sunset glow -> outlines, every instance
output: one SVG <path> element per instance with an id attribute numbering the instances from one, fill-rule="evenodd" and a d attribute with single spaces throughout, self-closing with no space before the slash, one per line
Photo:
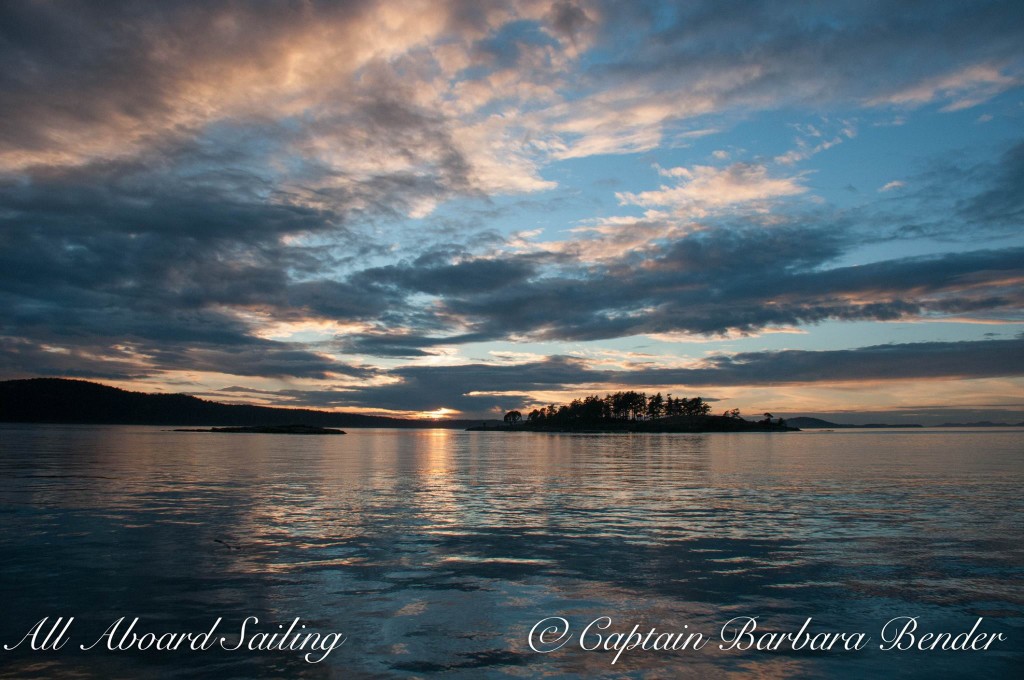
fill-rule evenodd
<path id="1" fill-rule="evenodd" d="M 918 420 L 941 423 L 952 409 L 963 419 L 1024 420 L 1024 137 L 1024 67 L 1018 6 L 997 2 L 906 5 L 752 6 L 743 11 L 718 3 L 526 2 L 480 4 L 400 2 L 279 7 L 256 4 L 130 10 L 104 4 L 16 3 L 4 9 L 3 26 L 19 28 L 3 43 L 4 89 L 0 146 L 0 378 L 76 377 L 143 391 L 184 392 L 220 401 L 444 418 L 480 418 L 622 388 L 701 396 L 718 406 L 748 412 L 914 412 Z"/>

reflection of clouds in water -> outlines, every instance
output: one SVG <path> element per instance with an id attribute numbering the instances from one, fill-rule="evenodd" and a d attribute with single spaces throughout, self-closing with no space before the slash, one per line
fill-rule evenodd
<path id="1" fill-rule="evenodd" d="M 74 428 L 5 430 L 0 497 L 12 520 L 0 528 L 6 550 L 4 597 L 20 610 L 71 609 L 98 624 L 129 613 L 185 629 L 201 627 L 217 616 L 233 622 L 253 613 L 274 622 L 300 615 L 322 630 L 343 630 L 349 638 L 344 653 L 328 661 L 369 674 L 449 672 L 469 678 L 490 671 L 533 676 L 540 673 L 592 675 L 611 671 L 607 655 L 570 649 L 541 658 L 525 645 L 529 627 L 545 616 L 562 615 L 577 625 L 608 615 L 618 627 L 637 625 L 712 634 L 731 616 L 760 616 L 767 629 L 794 630 L 809 615 L 829 630 L 874 628 L 911 605 L 921 615 L 954 620 L 959 610 L 985 608 L 998 621 L 1015 621 L 1012 517 L 1020 515 L 1018 433 L 986 433 L 983 446 L 955 434 L 863 432 L 783 435 L 564 435 L 354 430 L 344 437 L 328 439 L 261 435 L 213 436 L 138 428 Z M 627 655 L 616 668 L 656 677 L 668 674 L 751 673 L 774 677 L 832 672 L 838 660 L 715 652 Z M 865 653 L 861 669 L 884 671 L 886 661 Z M 0 632 L 10 638 L 19 622 L 7 621 Z M 298 665 L 289 671 L 314 674 L 326 672 Z M 965 447 L 987 453 L 964 460 Z M 245 674 L 260 675 L 258 658 Z M 203 659 L 182 656 L 184 666 Z"/>

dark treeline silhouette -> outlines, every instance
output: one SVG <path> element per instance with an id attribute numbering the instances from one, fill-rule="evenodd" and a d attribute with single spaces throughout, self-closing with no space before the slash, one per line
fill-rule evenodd
<path id="1" fill-rule="evenodd" d="M 634 391 L 623 391 L 603 396 L 592 395 L 564 404 L 532 409 L 524 418 L 522 411 L 514 410 L 505 413 L 503 426 L 495 427 L 481 424 L 469 430 L 595 432 L 637 432 L 670 433 L 782 431 L 798 429 L 787 425 L 782 418 L 775 419 L 767 412 L 764 418 L 752 421 L 744 419 L 736 408 L 726 410 L 720 415 L 711 415 L 711 405 L 701 397 L 675 398 L 671 394 L 664 396 L 659 392 L 653 395 Z"/>
<path id="2" fill-rule="evenodd" d="M 601 424 L 617 422 L 649 420 L 680 416 L 707 416 L 712 407 L 700 397 L 688 398 L 674 398 L 670 393 L 666 398 L 660 393 L 649 396 L 644 392 L 626 391 L 603 396 L 592 395 L 558 406 L 553 404 L 544 408 L 532 410 L 525 418 L 529 424 L 562 426 L 576 424 Z M 520 412 L 514 411 L 506 416 L 506 423 L 514 425 L 509 416 Z"/>

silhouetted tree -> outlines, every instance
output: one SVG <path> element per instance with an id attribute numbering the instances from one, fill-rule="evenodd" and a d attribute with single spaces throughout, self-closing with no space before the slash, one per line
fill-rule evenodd
<path id="1" fill-rule="evenodd" d="M 503 419 L 506 424 L 510 426 L 514 426 L 518 424 L 522 420 L 522 416 L 521 412 L 517 410 L 513 410 L 506 413 Z"/>
<path id="2" fill-rule="evenodd" d="M 662 417 L 664 410 L 664 402 L 660 392 L 648 399 L 647 406 L 647 413 L 648 417 L 653 419 Z"/>
<path id="3" fill-rule="evenodd" d="M 711 409 L 710 405 L 703 400 L 699 395 L 690 402 L 691 415 L 707 416 L 710 413 Z"/>

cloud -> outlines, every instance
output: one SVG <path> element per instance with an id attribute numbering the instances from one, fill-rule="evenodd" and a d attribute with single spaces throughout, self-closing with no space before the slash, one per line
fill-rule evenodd
<path id="1" fill-rule="evenodd" d="M 883 104 L 902 106 L 917 106 L 935 101 L 948 101 L 942 110 L 947 112 L 970 108 L 990 99 L 1000 93 L 1020 84 L 1020 77 L 1004 74 L 1000 67 L 990 64 L 980 64 L 967 67 L 954 72 L 929 78 L 908 88 L 870 100 L 869 104 L 875 106 Z"/>
<path id="2" fill-rule="evenodd" d="M 648 207 L 668 207 L 676 213 L 699 217 L 706 215 L 713 210 L 721 210 L 726 207 L 745 206 L 763 210 L 768 202 L 774 199 L 801 194 L 808 190 L 801 183 L 801 176 L 778 178 L 770 177 L 764 165 L 737 163 L 725 168 L 717 168 L 710 166 L 679 167 L 661 170 L 661 174 L 679 180 L 676 186 L 662 186 L 657 190 L 637 193 L 623 192 L 616 194 L 621 204 Z"/>
<path id="3" fill-rule="evenodd" d="M 470 11 L 463 3 L 359 2 L 283 7 L 181 3 L 150 10 L 110 2 L 70 14 L 45 3 L 5 4 L 1 24 L 6 30 L 2 51 L 5 131 L 0 140 L 0 168 L 19 171 L 41 164 L 69 166 L 136 155 L 170 140 L 192 139 L 229 120 L 236 124 L 280 123 L 291 153 L 330 170 L 338 182 L 400 172 L 418 175 L 459 156 L 468 186 L 491 191 L 533 191 L 553 186 L 537 169 L 551 159 L 641 151 L 657 147 L 670 123 L 740 107 L 776 108 L 796 103 L 854 102 L 912 104 L 944 99 L 950 108 L 968 106 L 1018 84 L 1020 19 L 1011 2 L 931 3 L 925 13 L 910 5 L 880 9 L 871 3 L 842 3 L 812 14 L 800 3 L 753 3 L 740 10 L 719 2 L 698 2 L 652 10 L 642 3 L 566 2 L 486 2 Z"/>
<path id="4" fill-rule="evenodd" d="M 801 3 L 757 2 L 738 6 L 731 3 L 703 2 L 668 5 L 655 11 L 642 3 L 601 3 L 594 13 L 603 17 L 597 43 L 605 49 L 578 81 L 578 94 L 570 103 L 551 109 L 541 118 L 561 141 L 560 157 L 577 157 L 591 153 L 637 152 L 657 146 L 670 123 L 733 110 L 763 110 L 803 104 L 817 106 L 850 103 L 867 106 L 920 104 L 934 100 L 947 102 L 947 111 L 972 106 L 1020 83 L 1021 60 L 1018 47 L 1024 28 L 1011 3 L 995 1 L 966 5 L 950 2 L 930 3 L 926 10 L 913 4 L 881 8 L 875 3 L 846 2 L 830 5 L 828 12 L 814 13 Z"/>
<path id="5" fill-rule="evenodd" d="M 1024 142 L 1017 142 L 1002 154 L 997 162 L 981 170 L 985 184 L 983 190 L 976 195 L 960 203 L 958 212 L 961 216 L 974 222 L 980 222 L 1004 225 L 1018 229 L 1024 213 Z"/>
<path id="6" fill-rule="evenodd" d="M 845 350 L 800 351 L 796 350 L 753 352 L 713 356 L 704 361 L 704 367 L 691 369 L 661 369 L 628 376 L 633 381 L 700 386 L 752 385 L 787 383 L 813 383 L 887 381 L 914 379 L 964 379 L 1024 375 L 1024 370 L 1015 359 L 1024 348 L 1020 340 L 996 340 L 992 341 L 908 343 L 872 346 Z"/>
<path id="7" fill-rule="evenodd" d="M 1024 348 L 1022 339 L 961 342 L 929 342 L 871 346 L 853 349 L 812 351 L 794 350 L 752 352 L 712 355 L 691 368 L 652 368 L 629 370 L 596 369 L 583 359 L 555 355 L 540 361 L 510 365 L 496 363 L 433 367 L 404 367 L 388 372 L 396 381 L 390 384 L 343 392 L 293 392 L 288 395 L 307 405 L 346 407 L 378 407 L 402 411 L 422 411 L 445 407 L 472 414 L 492 414 L 494 407 L 509 408 L 535 402 L 535 393 L 563 393 L 576 396 L 655 385 L 697 391 L 713 388 L 790 384 L 828 385 L 877 381 L 973 379 L 1024 375 L 1024 366 L 1017 360 Z M 486 392 L 477 391 L 486 384 Z"/>
<path id="8" fill-rule="evenodd" d="M 879 192 L 886 192 L 904 187 L 906 182 L 895 180 L 887 183 L 878 189 Z"/>
<path id="9" fill-rule="evenodd" d="M 470 258 L 450 263 L 450 256 L 443 253 L 433 252 L 421 255 L 411 262 L 362 270 L 353 278 L 364 284 L 376 286 L 395 286 L 410 292 L 418 292 L 436 295 L 456 295 L 477 292 L 488 292 L 519 284 L 531 277 L 536 272 L 536 256 L 514 256 L 501 259 Z"/>
<path id="10" fill-rule="evenodd" d="M 481 10 L 479 24 L 464 21 L 456 4 L 382 3 L 355 2 L 331 5 L 311 4 L 298 9 L 232 5 L 215 8 L 195 2 L 148 10 L 114 3 L 69 14 L 47 4 L 6 5 L 1 23 L 8 31 L 0 57 L 8 66 L 0 83 L 6 92 L 0 111 L 6 126 L 0 141 L 0 170 L 22 172 L 43 165 L 64 167 L 134 157 L 165 145 L 216 134 L 224 124 L 240 131 L 259 128 L 251 143 L 281 142 L 272 161 L 276 171 L 315 190 L 358 192 L 360 183 L 389 177 L 431 179 L 436 172 L 445 177 L 432 183 L 450 191 L 486 190 L 527 191 L 548 187 L 520 149 L 503 141 L 507 125 L 493 125 L 494 118 L 448 106 L 457 60 L 433 56 L 432 47 L 442 44 L 468 55 L 485 35 L 518 17 L 491 7 Z M 519 18 L 534 17 L 527 7 Z"/>
<path id="11" fill-rule="evenodd" d="M 779 226 L 770 229 L 742 228 L 695 232 L 654 249 L 567 275 L 542 277 L 510 289 L 446 299 L 442 308 L 464 320 L 472 331 L 494 338 L 515 334 L 539 340 L 595 340 L 642 334 L 681 332 L 718 335 L 734 332 L 752 333 L 768 327 L 810 324 L 830 319 L 851 320 L 889 320 L 918 318 L 923 315 L 968 312 L 982 314 L 1015 309 L 1024 301 L 1018 284 L 1024 275 L 1021 249 L 981 251 L 885 261 L 856 266 L 828 267 L 828 263 L 853 245 L 836 230 L 817 227 Z"/>
<path id="12" fill-rule="evenodd" d="M 588 14 L 585 8 L 568 0 L 559 0 L 551 6 L 550 25 L 555 32 L 571 41 L 574 46 L 578 48 L 585 35 L 591 32 L 595 22 Z"/>
<path id="13" fill-rule="evenodd" d="M 0 338 L 0 369 L 6 377 L 58 376 L 118 380 L 137 380 L 161 376 L 177 371 L 218 374 L 243 377 L 297 378 L 324 380 L 346 376 L 368 378 L 375 374 L 373 370 L 346 365 L 322 354 L 310 351 L 298 344 L 274 342 L 256 342 L 246 339 L 233 344 L 221 341 L 213 344 L 161 339 L 159 343 L 151 343 L 136 337 L 92 337 L 87 341 L 62 342 L 58 337 L 51 342 L 42 342 L 34 335 L 31 339 L 6 337 Z"/>

